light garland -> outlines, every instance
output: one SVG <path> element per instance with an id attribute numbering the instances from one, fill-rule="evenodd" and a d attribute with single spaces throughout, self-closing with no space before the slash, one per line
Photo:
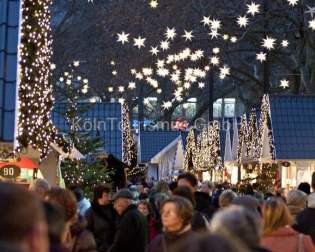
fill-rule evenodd
<path id="1" fill-rule="evenodd" d="M 54 66 L 51 64 L 52 50 L 52 40 L 50 24 L 50 20 L 51 16 L 50 11 L 51 0 L 41 0 L 37 1 L 25 0 L 22 3 L 21 39 L 21 44 L 19 49 L 20 59 L 19 66 L 20 64 L 20 80 L 18 93 L 19 99 L 17 143 L 16 151 L 20 152 L 29 146 L 40 152 L 40 157 L 44 158 L 50 150 L 50 143 L 55 142 L 62 146 L 62 139 L 57 137 L 57 131 L 52 122 L 50 116 L 54 99 L 52 94 L 51 75 L 51 69 Z"/>
<path id="2" fill-rule="evenodd" d="M 189 132 L 187 138 L 186 149 L 184 163 L 184 170 L 188 172 L 193 172 L 196 155 L 196 150 L 197 152 L 196 146 L 195 131 L 192 127 Z"/>

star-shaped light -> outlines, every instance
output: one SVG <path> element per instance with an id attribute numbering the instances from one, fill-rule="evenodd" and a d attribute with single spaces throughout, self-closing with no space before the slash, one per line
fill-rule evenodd
<path id="1" fill-rule="evenodd" d="M 145 105 L 149 105 L 150 104 L 150 100 L 147 96 L 146 98 L 144 98 L 143 102 Z"/>
<path id="2" fill-rule="evenodd" d="M 213 65 L 219 65 L 220 60 L 219 59 L 217 56 L 214 56 L 210 58 L 210 63 Z"/>
<path id="3" fill-rule="evenodd" d="M 131 74 L 135 75 L 137 73 L 136 69 L 131 69 Z"/>
<path id="4" fill-rule="evenodd" d="M 223 76 L 230 75 L 230 68 L 226 66 L 222 66 L 224 67 L 220 68 L 220 75 L 225 75 Z"/>
<path id="5" fill-rule="evenodd" d="M 163 51 L 165 51 L 169 49 L 169 43 L 166 39 L 166 41 L 162 41 L 160 45 L 160 46 Z"/>
<path id="6" fill-rule="evenodd" d="M 125 100 L 124 98 L 119 98 L 118 101 L 119 103 L 124 104 Z"/>
<path id="7" fill-rule="evenodd" d="M 275 44 L 276 40 L 276 39 L 267 36 L 264 40 L 263 38 L 262 48 L 263 47 L 269 50 L 274 49 Z"/>
<path id="8" fill-rule="evenodd" d="M 174 40 L 174 39 L 176 36 L 176 32 L 175 28 L 171 28 L 167 27 L 167 30 L 165 34 L 166 38 L 170 40 Z"/>
<path id="9" fill-rule="evenodd" d="M 162 89 L 159 88 L 159 90 L 158 88 L 156 92 L 159 94 L 163 93 L 162 92 Z"/>
<path id="10" fill-rule="evenodd" d="M 165 61 L 163 60 L 158 60 L 156 64 L 158 68 L 163 68 L 165 65 Z"/>
<path id="11" fill-rule="evenodd" d="M 221 21 L 216 19 L 212 19 L 214 20 L 211 20 L 211 29 L 216 30 L 220 29 L 221 27 Z"/>
<path id="12" fill-rule="evenodd" d="M 123 86 L 119 86 L 118 89 L 119 92 L 122 93 L 125 91 L 125 87 Z"/>
<path id="13" fill-rule="evenodd" d="M 184 31 L 185 33 L 182 37 L 186 38 L 185 39 L 185 41 L 191 41 L 194 36 L 192 33 L 192 31 L 189 31 L 189 32 L 185 30 Z"/>
<path id="14" fill-rule="evenodd" d="M 280 81 L 281 84 L 280 85 L 283 89 L 284 87 L 284 89 L 289 87 L 290 85 L 288 80 L 284 79 Z"/>
<path id="15" fill-rule="evenodd" d="M 162 107 L 166 110 L 170 109 L 172 106 L 172 102 L 170 101 L 166 101 L 168 102 L 163 102 L 163 103 Z"/>
<path id="16" fill-rule="evenodd" d="M 311 15 L 311 18 L 314 18 L 315 12 L 315 7 L 313 7 L 307 6 L 308 10 L 309 11 L 304 12 Z"/>
<path id="17" fill-rule="evenodd" d="M 236 43 L 237 41 L 237 37 L 233 36 L 232 36 L 230 40 L 232 43 Z"/>
<path id="18" fill-rule="evenodd" d="M 289 5 L 293 6 L 297 5 L 299 0 L 287 0 L 289 4 Z"/>
<path id="19" fill-rule="evenodd" d="M 153 73 L 153 69 L 151 68 L 143 68 L 142 71 L 144 76 L 151 76 Z"/>
<path id="20" fill-rule="evenodd" d="M 158 47 L 151 47 L 151 50 L 150 51 L 152 55 L 157 55 L 159 52 Z"/>
<path id="21" fill-rule="evenodd" d="M 247 17 L 248 16 L 239 16 L 237 20 L 238 25 L 242 28 L 242 27 L 246 27 L 247 26 L 249 21 Z"/>
<path id="22" fill-rule="evenodd" d="M 256 54 L 256 59 L 260 61 L 261 62 L 266 61 L 267 54 L 263 52 L 259 52 L 261 53 Z"/>
<path id="23" fill-rule="evenodd" d="M 141 73 L 137 73 L 136 75 L 136 79 L 142 80 L 143 79 L 143 75 Z"/>
<path id="24" fill-rule="evenodd" d="M 129 34 L 127 34 L 123 31 L 120 35 L 118 32 L 117 36 L 118 36 L 117 42 L 121 42 L 124 46 L 124 44 L 129 42 Z"/>
<path id="25" fill-rule="evenodd" d="M 205 26 L 209 26 L 211 22 L 211 20 L 209 16 L 204 16 L 202 21 L 201 21 L 204 25 Z"/>
<path id="26" fill-rule="evenodd" d="M 128 88 L 132 90 L 136 88 L 136 83 L 134 82 L 129 82 L 128 87 Z"/>
<path id="27" fill-rule="evenodd" d="M 310 21 L 309 22 L 309 28 L 312 28 L 310 29 L 315 30 L 315 19 L 314 19 Z"/>
<path id="28" fill-rule="evenodd" d="M 117 71 L 115 70 L 111 72 L 113 73 L 112 74 L 115 76 L 117 75 Z"/>
<path id="29" fill-rule="evenodd" d="M 137 49 L 141 49 L 141 47 L 145 47 L 145 42 L 146 38 L 142 38 L 140 35 L 138 38 L 134 38 L 134 46 L 137 47 L 139 48 Z"/>
<path id="30" fill-rule="evenodd" d="M 229 35 L 228 34 L 224 34 L 223 37 L 224 40 L 228 40 L 229 39 Z"/>
<path id="31" fill-rule="evenodd" d="M 218 31 L 216 30 L 210 30 L 212 31 L 208 34 L 211 36 L 211 39 L 217 38 L 219 35 Z"/>
<path id="32" fill-rule="evenodd" d="M 212 50 L 214 54 L 219 54 L 220 52 L 220 48 L 216 47 L 214 48 L 212 49 L 214 50 Z"/>
<path id="33" fill-rule="evenodd" d="M 80 61 L 74 61 L 73 64 L 76 68 L 77 67 L 80 65 Z"/>
<path id="34" fill-rule="evenodd" d="M 189 88 L 190 90 L 191 84 L 192 83 L 187 82 L 184 83 L 184 88 L 188 90 Z"/>
<path id="35" fill-rule="evenodd" d="M 111 61 L 110 64 L 113 66 L 115 66 L 115 61 Z"/>
<path id="36" fill-rule="evenodd" d="M 165 76 L 169 75 L 169 70 L 165 68 L 158 68 L 157 73 L 158 76 L 163 77 L 167 77 Z"/>
<path id="37" fill-rule="evenodd" d="M 56 69 L 56 65 L 55 64 L 51 64 L 50 68 L 51 70 L 55 70 Z"/>
<path id="38" fill-rule="evenodd" d="M 198 85 L 199 88 L 201 89 L 205 87 L 205 83 L 203 82 L 199 82 Z"/>
<path id="39" fill-rule="evenodd" d="M 151 0 L 149 4 L 151 8 L 157 8 L 158 6 L 158 1 L 156 0 Z"/>
<path id="40" fill-rule="evenodd" d="M 288 40 L 283 40 L 281 44 L 283 48 L 284 47 L 285 48 L 289 46 L 289 44 Z"/>
<path id="41" fill-rule="evenodd" d="M 114 90 L 114 88 L 112 87 L 108 87 L 108 92 L 112 93 Z"/>
<path id="42" fill-rule="evenodd" d="M 252 4 L 247 4 L 247 9 L 248 7 L 247 13 L 253 15 L 251 16 L 255 16 L 255 14 L 260 12 L 260 5 L 255 3 L 255 2 L 250 3 Z"/>

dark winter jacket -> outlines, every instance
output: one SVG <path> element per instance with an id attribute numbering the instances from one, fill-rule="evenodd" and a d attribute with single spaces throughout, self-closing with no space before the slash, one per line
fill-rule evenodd
<path id="1" fill-rule="evenodd" d="M 104 206 L 99 205 L 92 202 L 91 208 L 87 211 L 85 216 L 87 220 L 88 224 L 87 228 L 92 232 L 96 241 L 97 247 L 99 252 L 105 252 L 111 245 L 113 243 L 116 229 L 116 223 L 117 215 L 114 209 L 112 204 Z"/>
<path id="2" fill-rule="evenodd" d="M 92 233 L 88 230 L 86 229 L 87 225 L 87 221 L 82 217 L 80 217 L 78 221 L 72 226 L 71 227 L 71 233 L 73 240 L 74 238 L 73 246 L 71 250 L 71 252 L 97 252 L 97 246 L 94 238 Z"/>
<path id="3" fill-rule="evenodd" d="M 293 226 L 294 229 L 301 233 L 305 234 L 310 235 L 312 239 L 314 244 L 315 244 L 315 208 L 306 208 L 297 215 L 296 218 L 295 224 Z"/>
<path id="4" fill-rule="evenodd" d="M 148 235 L 149 241 L 151 241 L 160 233 L 158 228 L 158 224 L 156 220 L 151 216 L 150 215 L 147 219 L 148 225 Z"/>
<path id="5" fill-rule="evenodd" d="M 199 233 L 201 232 L 205 232 L 209 229 L 208 228 L 209 223 L 206 215 L 200 212 L 195 210 L 193 214 L 192 220 L 191 221 L 192 230 Z"/>
<path id="6" fill-rule="evenodd" d="M 211 199 L 209 195 L 203 192 L 195 192 L 194 196 L 195 196 L 196 205 L 195 210 L 201 213 L 209 220 L 211 219 L 215 211 L 215 209 L 211 204 Z"/>
<path id="7" fill-rule="evenodd" d="M 107 252 L 144 252 L 148 241 L 148 237 L 147 222 L 146 217 L 138 211 L 136 206 L 132 205 L 127 208 L 127 209 L 123 214 L 117 230 L 114 240 L 113 244 Z"/>
<path id="8" fill-rule="evenodd" d="M 190 239 L 193 240 L 197 237 L 196 233 L 192 231 L 190 226 L 187 226 L 182 232 L 178 233 L 164 233 L 158 236 L 151 242 L 147 251 L 148 252 L 171 252 L 176 248 L 182 244 L 183 242 L 188 243 Z"/>

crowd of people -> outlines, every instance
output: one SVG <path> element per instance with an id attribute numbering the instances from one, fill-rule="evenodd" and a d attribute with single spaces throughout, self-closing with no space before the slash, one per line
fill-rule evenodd
<path id="1" fill-rule="evenodd" d="M 227 183 L 219 184 L 214 187 L 208 182 L 200 183 L 193 174 L 185 173 L 179 176 L 176 181 L 169 183 L 162 181 L 150 185 L 146 183 L 131 185 L 114 193 L 108 184 L 100 184 L 94 188 L 94 195 L 92 200 L 87 199 L 80 188 L 65 189 L 58 187 L 52 187 L 43 179 L 35 179 L 29 188 L 7 183 L 0 183 L 0 252 L 171 252 L 315 252 L 315 174 L 313 174 L 312 184 L 303 183 L 296 189 L 286 192 L 280 191 L 263 194 L 253 186 L 248 186 L 246 191 L 241 192 Z"/>

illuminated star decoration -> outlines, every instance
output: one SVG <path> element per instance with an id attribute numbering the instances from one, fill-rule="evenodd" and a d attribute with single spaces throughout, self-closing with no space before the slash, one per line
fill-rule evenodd
<path id="1" fill-rule="evenodd" d="M 236 43 L 237 42 L 237 38 L 234 36 L 232 36 L 230 40 L 231 40 L 232 43 Z"/>
<path id="2" fill-rule="evenodd" d="M 167 41 L 162 41 L 160 45 L 161 49 L 164 51 L 168 50 L 169 48 L 169 42 Z"/>
<path id="3" fill-rule="evenodd" d="M 167 27 L 167 31 L 166 31 L 165 35 L 168 40 L 174 40 L 174 39 L 176 36 L 176 32 L 175 28 L 169 29 L 171 28 Z"/>
<path id="4" fill-rule="evenodd" d="M 205 26 L 209 26 L 211 22 L 211 21 L 210 17 L 208 17 L 204 16 L 202 21 L 201 21 L 204 25 Z"/>
<path id="5" fill-rule="evenodd" d="M 185 39 L 185 41 L 191 41 L 194 36 L 193 37 L 192 31 L 189 32 L 185 30 L 184 32 L 186 33 L 181 37 L 184 37 Z"/>
<path id="6" fill-rule="evenodd" d="M 310 29 L 315 30 L 315 19 L 314 19 L 310 21 L 309 22 L 309 28 L 312 28 Z"/>
<path id="7" fill-rule="evenodd" d="M 220 35 L 217 30 L 214 29 L 212 30 L 211 31 L 209 34 L 211 37 L 211 39 L 218 38 L 219 34 Z"/>
<path id="8" fill-rule="evenodd" d="M 251 4 L 247 4 L 248 9 L 247 13 L 253 15 L 251 16 L 255 16 L 255 14 L 260 12 L 259 7 L 260 9 L 260 5 L 253 2 Z"/>
<path id="9" fill-rule="evenodd" d="M 269 50 L 274 49 L 275 43 L 276 41 L 277 40 L 267 36 L 264 40 L 263 38 L 263 41 L 262 46 L 267 49 Z"/>
<path id="10" fill-rule="evenodd" d="M 150 51 L 152 55 L 157 55 L 159 52 L 158 47 L 151 47 L 151 50 Z"/>
<path id="11" fill-rule="evenodd" d="M 242 28 L 242 27 L 246 27 L 247 26 L 249 21 L 247 17 L 248 16 L 239 16 L 237 20 L 238 25 Z"/>
<path id="12" fill-rule="evenodd" d="M 172 102 L 170 101 L 166 101 L 168 102 L 163 102 L 163 103 L 162 107 L 166 110 L 170 109 L 172 106 Z"/>
<path id="13" fill-rule="evenodd" d="M 129 82 L 128 88 L 132 90 L 136 88 L 136 83 L 134 82 Z"/>
<path id="14" fill-rule="evenodd" d="M 118 32 L 117 36 L 118 36 L 117 42 L 121 42 L 124 46 L 124 44 L 129 42 L 129 34 L 127 34 L 124 32 L 123 31 L 120 35 Z"/>
<path id="15" fill-rule="evenodd" d="M 299 0 L 287 0 L 289 4 L 289 5 L 293 6 L 297 5 Z"/>
<path id="16" fill-rule="evenodd" d="M 280 86 L 285 89 L 286 88 L 290 87 L 289 86 L 289 81 L 285 79 L 283 80 L 281 80 L 281 82 Z"/>
<path id="17" fill-rule="evenodd" d="M 73 64 L 76 68 L 77 67 L 80 65 L 80 62 L 78 61 L 74 61 Z"/>
<path id="18" fill-rule="evenodd" d="M 285 48 L 289 46 L 289 44 L 288 40 L 283 40 L 281 44 L 283 48 L 284 47 Z"/>
<path id="19" fill-rule="evenodd" d="M 134 38 L 134 46 L 137 47 L 139 48 L 137 49 L 141 49 L 141 47 L 145 47 L 145 42 L 146 38 L 142 38 L 140 35 L 138 38 Z"/>
<path id="20" fill-rule="evenodd" d="M 220 79 L 224 79 L 227 75 L 230 75 L 230 68 L 226 66 L 222 66 L 224 67 L 220 68 Z"/>
<path id="21" fill-rule="evenodd" d="M 212 65 L 219 65 L 219 58 L 216 56 L 214 56 L 210 58 L 210 61 Z"/>
<path id="22" fill-rule="evenodd" d="M 266 61 L 267 54 L 263 52 L 259 52 L 261 53 L 256 54 L 256 59 L 260 61 L 261 62 Z"/>
<path id="23" fill-rule="evenodd" d="M 203 88 L 205 87 L 205 83 L 203 82 L 199 82 L 198 85 L 198 87 L 202 89 Z"/>
<path id="24" fill-rule="evenodd" d="M 151 0 L 149 4 L 151 8 L 157 8 L 158 4 L 158 1 L 156 0 Z"/>
<path id="25" fill-rule="evenodd" d="M 307 6 L 308 10 L 309 11 L 304 12 L 311 15 L 311 18 L 314 18 L 315 12 L 315 7 L 313 7 Z"/>

